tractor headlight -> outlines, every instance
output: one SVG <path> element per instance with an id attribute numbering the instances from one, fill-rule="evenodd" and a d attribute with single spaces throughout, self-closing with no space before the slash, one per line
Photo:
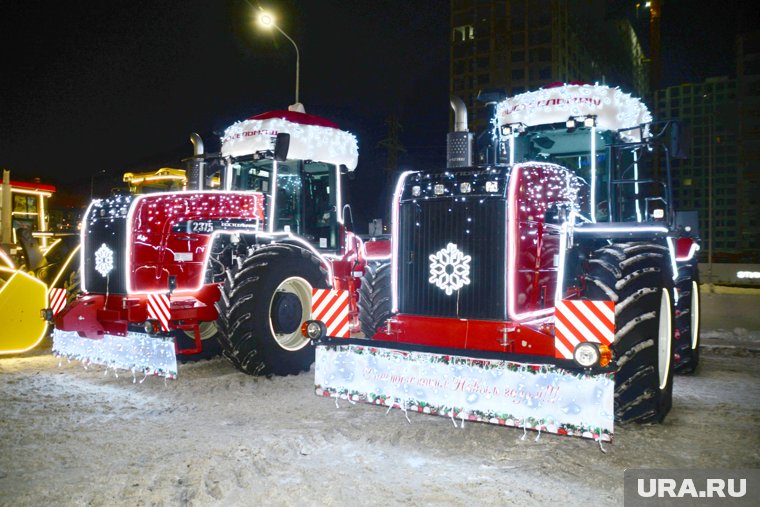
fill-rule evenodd
<path id="1" fill-rule="evenodd" d="M 436 184 L 434 187 L 434 194 L 437 195 L 443 195 L 445 191 L 445 188 L 443 184 Z"/>
<path id="2" fill-rule="evenodd" d="M 323 338 L 327 335 L 327 330 L 325 325 L 323 322 L 316 320 L 311 320 L 303 322 L 301 329 L 302 335 L 312 340 Z"/>
<path id="3" fill-rule="evenodd" d="M 463 182 L 461 183 L 460 184 L 460 192 L 463 193 L 471 193 L 472 189 L 472 187 L 471 183 L 467 182 Z"/>
<path id="4" fill-rule="evenodd" d="M 420 196 L 421 192 L 421 187 L 418 185 L 414 185 L 412 188 L 412 196 L 416 197 Z"/>
<path id="5" fill-rule="evenodd" d="M 496 181 L 486 181 L 485 186 L 485 188 L 486 192 L 490 193 L 494 193 L 498 192 L 498 182 Z"/>
<path id="6" fill-rule="evenodd" d="M 576 363 L 585 368 L 591 367 L 599 363 L 600 355 L 599 350 L 595 344 L 588 342 L 583 342 L 576 346 L 573 356 Z"/>

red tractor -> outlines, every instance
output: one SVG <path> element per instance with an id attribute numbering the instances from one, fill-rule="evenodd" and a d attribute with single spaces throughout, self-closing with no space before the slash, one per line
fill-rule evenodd
<path id="1" fill-rule="evenodd" d="M 306 325 L 317 340 L 316 393 L 450 417 L 610 440 L 614 421 L 662 422 L 671 407 L 673 365 L 694 368 L 698 357 L 698 296 L 693 256 L 698 244 L 684 227 L 679 227 L 672 207 L 669 156 L 673 143 L 663 142 L 673 125 L 656 133 L 646 106 L 618 89 L 587 85 L 564 85 L 493 102 L 494 126 L 478 154 L 481 164 L 473 163 L 473 135 L 467 132 L 465 105 L 453 97 L 457 130 L 449 135 L 449 166 L 442 172 L 406 172 L 399 178 L 393 202 L 392 259 L 377 269 L 367 270 L 362 283 L 360 305 L 370 306 L 379 319 L 364 318 L 365 331 L 373 334 L 371 342 L 324 337 L 317 322 Z"/>
<path id="2" fill-rule="evenodd" d="M 311 367 L 315 348 L 299 329 L 310 318 L 314 289 L 341 289 L 352 295 L 333 304 L 342 304 L 342 318 L 331 322 L 330 332 L 348 336 L 349 329 L 358 330 L 357 289 L 368 249 L 350 230 L 350 210 L 343 200 L 343 178 L 357 166 L 357 139 L 329 120 L 295 111 L 274 111 L 236 123 L 225 131 L 219 155 L 205 155 L 200 137 L 193 135 L 196 151 L 188 172 L 190 190 L 138 195 L 117 195 L 91 202 L 81 226 L 81 294 L 58 313 L 46 312 L 55 325 L 53 351 L 60 355 L 132 371 L 176 377 L 176 358 L 206 356 L 220 348 L 236 367 L 249 374 L 294 374 Z"/>

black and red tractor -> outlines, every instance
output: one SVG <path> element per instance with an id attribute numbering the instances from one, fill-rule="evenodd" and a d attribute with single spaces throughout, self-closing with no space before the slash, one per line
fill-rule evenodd
<path id="1" fill-rule="evenodd" d="M 457 131 L 449 134 L 448 167 L 440 172 L 405 172 L 398 181 L 393 202 L 391 262 L 365 273 L 359 302 L 384 301 L 373 306 L 376 315 L 391 314 L 363 325 L 374 332 L 370 342 L 319 336 L 316 324 L 309 327 L 320 341 L 317 348 L 316 377 L 317 393 L 451 417 L 608 440 L 612 437 L 614 421 L 662 422 L 671 407 L 673 366 L 694 367 L 698 358 L 698 296 L 695 263 L 696 238 L 677 225 L 671 197 L 669 154 L 671 125 L 657 131 L 645 104 L 614 87 L 587 85 L 563 85 L 493 102 L 494 123 L 481 152 L 475 149 L 462 102 L 452 97 Z"/>
<path id="2" fill-rule="evenodd" d="M 54 317 L 54 352 L 64 356 L 137 372 L 176 377 L 176 359 L 205 357 L 221 350 L 238 369 L 250 374 L 290 374 L 308 370 L 314 359 L 313 343 L 301 333 L 301 325 L 312 316 L 312 302 L 317 298 L 327 299 L 326 313 L 336 306 L 340 317 L 330 320 L 329 332 L 343 336 L 359 330 L 357 292 L 367 255 L 383 255 L 381 243 L 368 248 L 351 231 L 350 210 L 343 200 L 344 177 L 358 165 L 356 137 L 323 118 L 291 110 L 265 113 L 234 124 L 225 131 L 219 154 L 205 154 L 200 136 L 191 137 L 196 149 L 188 170 L 188 190 L 135 195 L 117 195 L 91 202 L 81 226 L 81 294 Z M 333 297 L 337 289 L 351 295 L 342 299 Z"/>

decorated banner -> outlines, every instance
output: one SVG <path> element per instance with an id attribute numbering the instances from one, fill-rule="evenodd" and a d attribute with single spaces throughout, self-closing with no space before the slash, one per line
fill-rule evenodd
<path id="1" fill-rule="evenodd" d="M 317 346 L 315 369 L 316 394 L 323 396 L 331 396 L 448 417 L 465 421 L 476 421 L 609 441 L 613 435 L 614 373 L 594 375 L 576 372 L 545 364 L 532 364 L 390 349 L 351 344 L 341 345 L 323 344 Z"/>

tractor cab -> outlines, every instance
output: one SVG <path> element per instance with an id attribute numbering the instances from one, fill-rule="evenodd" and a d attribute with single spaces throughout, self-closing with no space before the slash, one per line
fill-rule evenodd
<path id="1" fill-rule="evenodd" d="M 511 164 L 527 161 L 541 161 L 555 163 L 569 169 L 591 185 L 591 204 L 588 219 L 593 222 L 657 222 L 670 225 L 674 217 L 671 211 L 670 160 L 676 150 L 674 144 L 660 142 L 666 134 L 677 140 L 678 125 L 673 122 L 653 123 L 648 109 L 641 101 L 618 89 L 605 86 L 569 84 L 551 87 L 518 95 L 500 102 L 496 109 L 499 162 Z"/>
<path id="2" fill-rule="evenodd" d="M 341 177 L 356 168 L 358 157 L 356 138 L 328 120 L 296 111 L 275 111 L 255 116 L 234 124 L 226 130 L 222 139 L 221 153 L 216 157 L 205 157 L 206 173 L 199 181 L 213 182 L 216 177 L 217 188 L 224 190 L 260 192 L 266 196 L 264 231 L 290 233 L 303 239 L 320 251 L 337 252 L 341 246 L 341 227 L 343 223 Z"/>
<path id="3" fill-rule="evenodd" d="M 305 160 L 288 159 L 279 162 L 272 159 L 257 159 L 253 156 L 229 157 L 228 164 L 231 190 L 242 190 L 262 192 L 268 196 L 268 206 L 273 212 L 268 217 L 268 230 L 290 232 L 302 237 L 319 249 L 337 250 L 339 246 L 339 220 L 338 211 L 340 204 L 339 188 L 340 170 L 335 164 Z"/>

